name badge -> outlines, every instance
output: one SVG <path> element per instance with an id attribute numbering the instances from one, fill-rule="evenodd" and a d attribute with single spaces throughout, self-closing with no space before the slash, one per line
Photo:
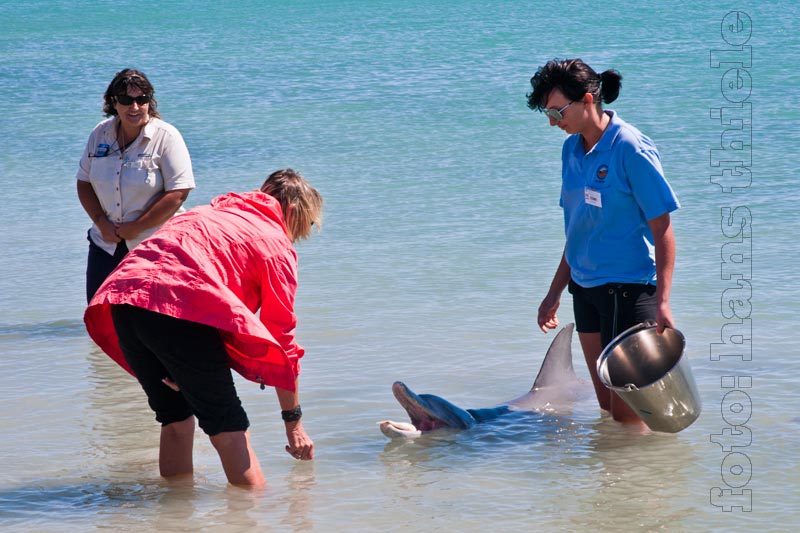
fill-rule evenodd
<path id="1" fill-rule="evenodd" d="M 585 200 L 586 204 L 594 206 L 602 209 L 602 200 L 600 192 L 586 187 L 584 191 Z"/>

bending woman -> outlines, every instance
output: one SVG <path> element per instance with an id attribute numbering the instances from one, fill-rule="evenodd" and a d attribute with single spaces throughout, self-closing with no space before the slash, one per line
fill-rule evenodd
<path id="1" fill-rule="evenodd" d="M 313 459 L 313 443 L 302 426 L 297 380 L 304 351 L 295 341 L 296 316 L 293 309 L 297 280 L 297 256 L 292 243 L 309 236 L 313 226 L 321 223 L 322 197 L 296 172 L 290 169 L 273 172 L 258 191 L 225 194 L 214 199 L 210 205 L 197 207 L 166 222 L 159 231 L 132 250 L 98 290 L 83 317 L 91 337 L 108 355 L 138 379 L 162 428 L 159 461 L 162 477 L 192 474 L 192 445 L 196 418 L 218 453 L 230 484 L 258 487 L 264 485 L 264 477 L 249 440 L 249 421 L 234 386 L 231 368 L 249 380 L 275 387 L 288 438 L 287 452 L 300 461 Z"/>

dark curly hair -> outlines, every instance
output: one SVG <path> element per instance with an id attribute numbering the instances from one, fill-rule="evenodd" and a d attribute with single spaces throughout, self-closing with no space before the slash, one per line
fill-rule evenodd
<path id="1" fill-rule="evenodd" d="M 140 89 L 143 94 L 150 96 L 149 109 L 149 113 L 150 117 L 161 118 L 157 110 L 157 102 L 154 97 L 154 88 L 147 78 L 144 73 L 133 69 L 124 69 L 117 73 L 105 92 L 104 97 L 103 113 L 108 117 L 118 115 L 115 105 L 117 95 L 123 95 L 127 94 L 128 88 L 134 86 Z"/>
<path id="2" fill-rule="evenodd" d="M 617 99 L 621 85 L 622 76 L 618 71 L 610 69 L 598 74 L 579 58 L 562 60 L 554 59 L 538 69 L 535 75 L 531 78 L 532 92 L 526 96 L 528 107 L 533 110 L 543 111 L 548 97 L 552 90 L 558 89 L 571 101 L 580 101 L 586 93 L 592 94 L 596 102 L 610 103 Z"/>

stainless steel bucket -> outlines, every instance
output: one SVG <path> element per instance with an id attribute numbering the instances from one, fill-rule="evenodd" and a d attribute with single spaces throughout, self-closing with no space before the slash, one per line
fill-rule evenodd
<path id="1" fill-rule="evenodd" d="M 597 361 L 597 372 L 602 383 L 617 394 L 638 414 L 652 431 L 676 433 L 691 425 L 699 416 L 701 411 L 701 400 L 685 352 L 685 338 L 679 330 L 667 328 L 661 336 L 656 333 L 656 325 L 650 321 L 632 327 L 617 336 L 603 351 Z"/>

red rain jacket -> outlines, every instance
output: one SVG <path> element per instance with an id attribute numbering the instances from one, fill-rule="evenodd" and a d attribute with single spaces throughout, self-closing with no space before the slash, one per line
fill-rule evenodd
<path id="1" fill-rule="evenodd" d="M 231 367 L 248 380 L 293 391 L 304 351 L 295 341 L 296 317 L 293 310 L 297 281 L 297 255 L 287 235 L 279 202 L 272 196 L 256 191 L 244 193 L 230 193 L 215 198 L 210 205 L 197 207 L 169 220 L 152 236 L 133 249 L 99 289 L 86 310 L 84 319 L 89 335 L 114 361 L 133 374 L 122 353 L 110 313 L 111 304 L 127 304 L 186 320 L 218 328 L 229 355 Z M 256 314 L 260 307 L 260 319 Z"/>

